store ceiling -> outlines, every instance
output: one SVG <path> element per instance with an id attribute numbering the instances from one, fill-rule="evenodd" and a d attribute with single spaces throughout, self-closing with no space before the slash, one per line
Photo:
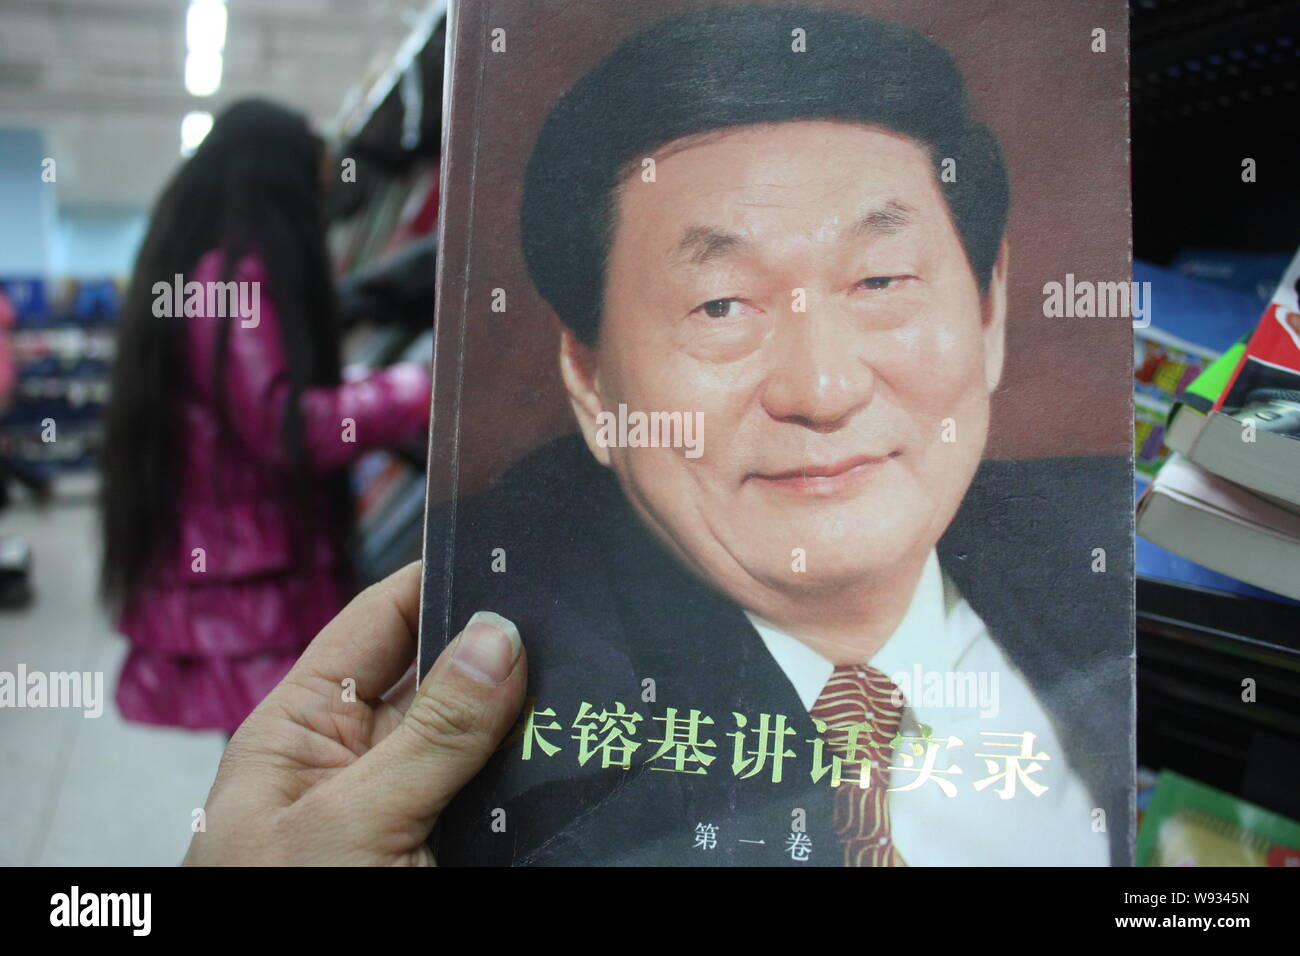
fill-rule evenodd
<path id="1" fill-rule="evenodd" d="M 0 127 L 42 128 L 50 154 L 57 159 L 59 203 L 143 207 L 149 204 L 179 160 L 180 117 L 192 110 L 218 112 L 223 105 L 245 95 L 268 95 L 305 111 L 323 130 L 331 127 L 348 93 L 387 66 L 427 0 L 227 0 L 228 23 L 222 86 L 213 97 L 189 96 L 183 82 L 186 0 L 0 0 Z"/>

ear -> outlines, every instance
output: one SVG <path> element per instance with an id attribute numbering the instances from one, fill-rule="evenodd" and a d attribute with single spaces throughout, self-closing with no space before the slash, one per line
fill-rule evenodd
<path id="1" fill-rule="evenodd" d="M 1006 293 L 1009 245 L 1005 238 L 1000 245 L 999 254 L 991 274 L 987 290 L 983 298 L 982 311 L 986 383 L 988 392 L 992 394 L 996 390 L 1002 375 L 1005 356 L 1006 321 L 1007 304 Z"/>
<path id="2" fill-rule="evenodd" d="M 562 326 L 559 355 L 560 371 L 574 413 L 589 449 L 600 464 L 609 468 L 610 460 L 608 448 L 597 442 L 598 417 L 604 409 L 599 392 L 599 380 L 595 351 L 581 342 L 569 328 Z"/>

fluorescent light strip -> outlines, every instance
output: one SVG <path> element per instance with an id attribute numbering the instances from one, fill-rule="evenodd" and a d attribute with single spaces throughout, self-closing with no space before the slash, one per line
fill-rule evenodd
<path id="1" fill-rule="evenodd" d="M 184 73 L 185 87 L 190 94 L 199 97 L 211 96 L 220 88 L 223 70 L 223 57 L 227 28 L 227 11 L 224 0 L 191 0 L 186 15 L 186 31 L 187 53 Z"/>
<path id="2" fill-rule="evenodd" d="M 181 122 L 181 156 L 188 156 L 194 152 L 213 126 L 213 117 L 211 113 L 202 111 L 193 111 L 185 115 Z"/>
<path id="3" fill-rule="evenodd" d="M 185 85 L 188 92 L 194 96 L 203 97 L 212 95 L 219 89 L 222 77 L 223 61 L 221 54 L 216 52 L 192 50 L 186 55 L 185 68 Z"/>
<path id="4" fill-rule="evenodd" d="M 191 0 L 186 14 L 186 41 L 188 50 L 219 53 L 224 49 L 227 27 L 227 9 L 223 0 Z"/>

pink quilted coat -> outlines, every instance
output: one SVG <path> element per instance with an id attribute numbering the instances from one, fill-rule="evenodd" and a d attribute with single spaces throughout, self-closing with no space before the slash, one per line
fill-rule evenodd
<path id="1" fill-rule="evenodd" d="M 325 521 L 330 511 L 324 493 L 313 491 L 317 530 L 307 552 L 315 556 L 308 571 L 293 568 L 291 540 L 295 502 L 288 499 L 280 480 L 289 464 L 280 433 L 290 383 L 276 313 L 261 261 L 249 256 L 238 265 L 235 280 L 261 283 L 257 325 L 231 320 L 225 386 L 230 434 L 220 455 L 212 373 L 219 321 L 213 316 L 170 319 L 186 323 L 188 386 L 181 396 L 184 445 L 178 508 L 180 522 L 177 549 L 165 557 L 153 584 L 127 599 L 116 624 L 131 645 L 115 694 L 122 715 L 132 721 L 233 732 L 257 703 L 280 680 L 309 641 L 350 598 L 336 530 Z M 430 376 L 424 367 L 406 363 L 339 386 L 310 388 L 301 396 L 304 442 L 311 471 L 320 477 L 345 468 L 366 451 L 407 441 L 427 429 L 430 395 Z M 185 280 L 219 281 L 220 253 L 210 252 Z M 219 491 L 213 468 L 219 466 Z"/>

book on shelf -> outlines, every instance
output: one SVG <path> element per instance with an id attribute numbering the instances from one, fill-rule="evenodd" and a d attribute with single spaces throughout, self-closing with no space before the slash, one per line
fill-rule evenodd
<path id="1" fill-rule="evenodd" d="M 1300 255 L 1296 255 L 1255 330 L 1208 365 L 1179 395 L 1169 411 L 1163 443 L 1174 452 L 1159 468 L 1138 502 L 1136 530 L 1147 541 L 1217 572 L 1286 597 L 1300 600 L 1300 316 L 1297 305 Z M 1139 573 L 1142 569 L 1142 550 L 1139 546 Z"/>
<path id="2" fill-rule="evenodd" d="M 1259 303 L 1248 295 L 1138 260 L 1134 265 L 1134 280 L 1151 283 L 1151 321 L 1146 327 L 1134 327 L 1134 410 L 1136 471 L 1148 477 L 1155 475 L 1170 450 L 1187 451 L 1182 445 L 1189 433 L 1193 439 L 1236 362 L 1222 360 L 1223 350 L 1252 331 L 1259 316 Z"/>
<path id="3" fill-rule="evenodd" d="M 1138 533 L 1159 546 L 1219 572 L 1294 599 L 1300 599 L 1300 516 L 1206 470 L 1199 468 L 1177 453 L 1172 453 L 1138 503 L 1136 525 Z"/>
<path id="4" fill-rule="evenodd" d="M 1218 398 L 1222 393 L 1245 351 L 1247 336 L 1210 363 L 1179 395 L 1168 412 L 1163 441 L 1169 450 L 1188 455 L 1200 434 Z"/>
<path id="5" fill-rule="evenodd" d="M 1227 384 L 1223 388 L 1189 452 L 1190 459 L 1204 469 L 1250 490 L 1283 507 L 1300 510 L 1300 301 L 1300 253 L 1296 255 L 1257 327 L 1246 345 Z"/>
<path id="6" fill-rule="evenodd" d="M 1300 867 L 1300 822 L 1169 770 L 1159 772 L 1141 817 L 1136 865 L 1150 867 L 1212 866 L 1217 867 Z"/>

